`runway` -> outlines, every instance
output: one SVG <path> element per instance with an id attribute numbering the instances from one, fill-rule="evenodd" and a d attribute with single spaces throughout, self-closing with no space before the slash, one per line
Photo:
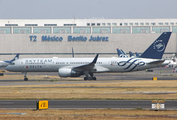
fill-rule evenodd
<path id="1" fill-rule="evenodd" d="M 98 80 L 94 81 L 84 81 L 82 78 L 78 79 L 64 78 L 66 79 L 59 79 L 56 81 L 51 82 L 51 79 L 46 79 L 41 80 L 35 79 L 29 79 L 29 81 L 24 81 L 23 78 L 23 74 L 19 73 L 5 73 L 5 75 L 21 75 L 22 79 L 15 79 L 15 81 L 12 77 L 11 79 L 7 80 L 0 79 L 0 86 L 6 86 L 27 85 L 38 85 L 59 84 L 64 84 L 91 83 L 105 83 L 124 82 L 130 81 L 145 80 L 152 80 L 152 77 L 158 77 L 158 80 L 176 80 L 177 78 L 177 73 L 173 73 L 171 72 L 171 68 L 156 68 L 155 67 L 154 72 L 147 72 L 143 71 L 130 73 L 110 73 L 94 74 L 96 75 Z M 151 101 L 149 100 L 49 100 L 49 109 L 109 109 L 107 108 L 116 109 L 134 109 L 138 108 L 147 109 L 151 109 Z M 0 100 L 0 109 L 36 109 L 36 100 Z M 165 103 L 165 108 L 168 110 L 176 110 L 177 102 L 176 100 L 172 101 L 173 100 L 167 100 Z M 43 73 L 39 72 L 41 73 L 28 73 L 29 76 L 40 75 L 45 75 L 56 76 L 59 74 L 57 73 Z"/>
<path id="2" fill-rule="evenodd" d="M 110 108 L 111 109 L 135 109 L 139 108 L 146 109 L 151 109 L 151 106 L 152 104 L 150 100 L 49 100 L 49 109 L 106 109 Z M 0 100 L 0 109 L 36 109 L 36 100 Z M 165 102 L 165 109 L 168 110 L 176 110 L 177 108 L 177 103 L 176 99 L 175 101 L 168 100 L 166 101 Z"/>

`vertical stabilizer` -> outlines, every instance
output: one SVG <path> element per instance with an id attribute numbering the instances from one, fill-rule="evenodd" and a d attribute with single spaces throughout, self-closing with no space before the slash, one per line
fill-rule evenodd
<path id="1" fill-rule="evenodd" d="M 160 59 L 161 59 L 163 55 L 165 50 L 170 37 L 172 32 L 164 32 L 150 45 L 140 57 L 143 58 Z"/>

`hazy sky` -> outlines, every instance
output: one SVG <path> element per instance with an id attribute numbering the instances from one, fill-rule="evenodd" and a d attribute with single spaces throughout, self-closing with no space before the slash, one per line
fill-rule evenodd
<path id="1" fill-rule="evenodd" d="M 74 18 L 81 19 L 88 18 L 86 19 L 93 18 L 118 19 L 123 19 L 121 18 L 130 19 L 143 19 L 148 18 L 146 19 L 157 18 L 177 18 L 177 0 L 0 0 L 0 19 L 69 19 Z"/>

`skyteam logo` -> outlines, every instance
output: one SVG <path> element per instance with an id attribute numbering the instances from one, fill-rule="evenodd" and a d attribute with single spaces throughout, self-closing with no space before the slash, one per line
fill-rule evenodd
<path id="1" fill-rule="evenodd" d="M 165 49 L 165 45 L 162 40 L 156 40 L 153 46 L 153 48 L 159 52 L 161 52 Z"/>
<path id="2" fill-rule="evenodd" d="M 121 61 L 117 63 L 119 65 L 117 66 L 125 67 L 124 70 L 129 71 L 127 72 L 132 71 L 137 67 L 140 66 L 144 66 L 145 65 L 145 61 L 144 63 L 141 59 L 130 58 L 132 59 L 130 59 L 127 61 Z"/>

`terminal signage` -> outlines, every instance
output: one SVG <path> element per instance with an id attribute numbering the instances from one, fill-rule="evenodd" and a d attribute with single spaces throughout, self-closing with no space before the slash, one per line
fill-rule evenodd
<path id="1" fill-rule="evenodd" d="M 87 37 L 79 35 L 81 36 L 74 36 L 70 35 L 68 36 L 66 41 L 71 42 L 75 42 L 79 41 L 84 42 L 88 41 L 90 42 L 94 41 L 92 42 L 97 42 L 102 41 L 100 42 L 105 42 L 109 41 L 109 37 L 105 36 L 107 37 L 103 36 L 98 36 L 100 35 L 96 36 L 93 36 Z M 64 40 L 63 37 L 59 36 L 42 35 L 41 40 L 42 41 L 46 41 L 50 42 L 51 41 L 60 42 Z M 38 39 L 36 35 L 30 35 L 29 37 L 31 42 L 35 42 L 39 40 Z"/>

